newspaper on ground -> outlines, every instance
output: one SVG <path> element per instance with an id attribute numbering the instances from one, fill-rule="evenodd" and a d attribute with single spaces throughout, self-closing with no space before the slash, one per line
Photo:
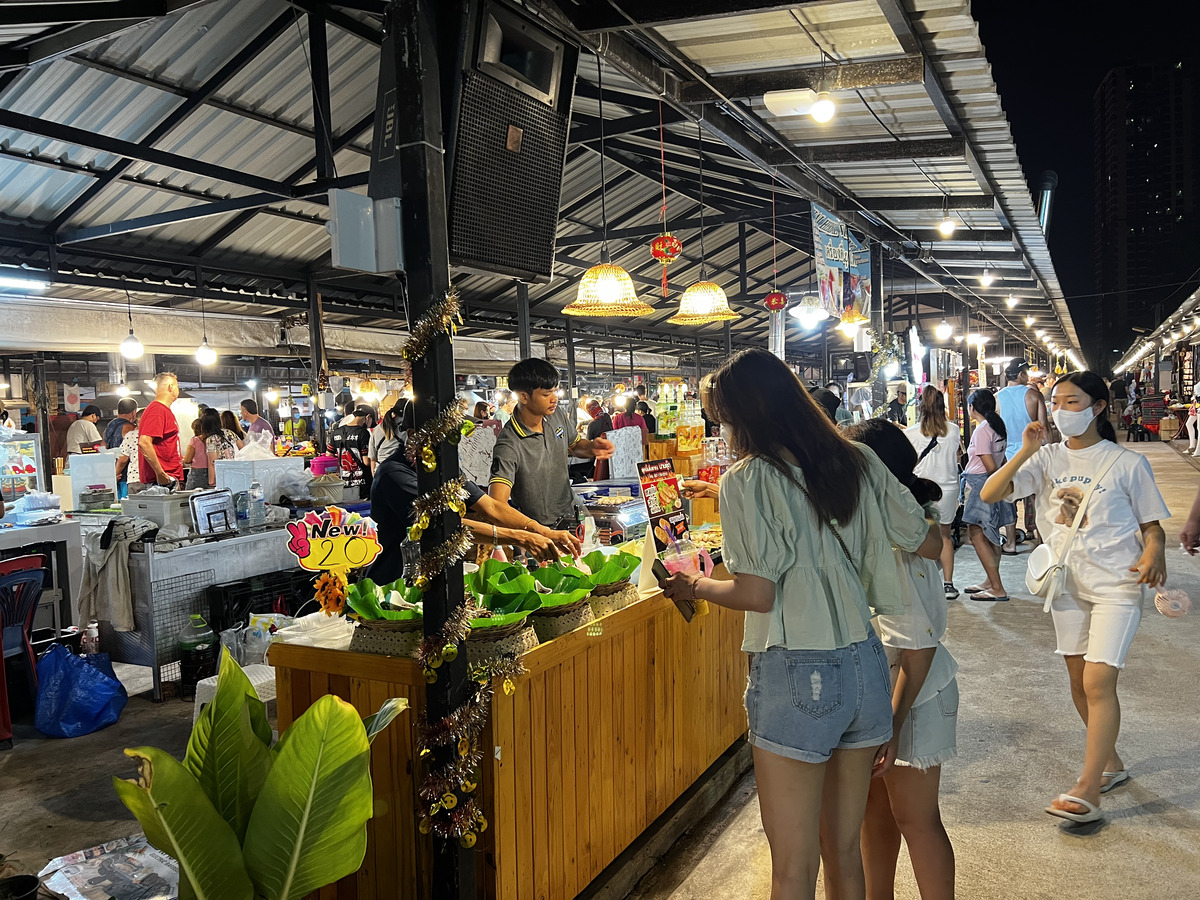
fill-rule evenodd
<path id="1" fill-rule="evenodd" d="M 178 870 L 175 860 L 149 845 L 144 835 L 137 834 L 54 859 L 39 873 L 45 887 L 70 900 L 176 900 L 178 893 Z"/>

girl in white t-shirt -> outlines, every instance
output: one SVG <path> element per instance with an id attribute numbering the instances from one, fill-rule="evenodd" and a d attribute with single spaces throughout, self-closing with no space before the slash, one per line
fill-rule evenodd
<path id="1" fill-rule="evenodd" d="M 871 781 L 862 836 L 863 860 L 868 897 L 892 896 L 901 838 L 907 843 L 920 894 L 928 900 L 954 897 L 954 851 L 939 814 L 940 765 L 956 756 L 956 725 L 958 705 L 957 663 L 940 642 L 946 630 L 948 599 L 940 584 L 937 563 L 893 546 L 905 612 L 899 615 L 878 615 L 872 620 L 888 656 L 892 685 L 894 767 Z M 915 474 L 918 458 L 914 444 L 888 422 L 876 418 L 847 429 L 847 438 L 869 446 L 900 483 L 906 486 L 931 520 L 939 520 L 940 485 Z"/>
<path id="2" fill-rule="evenodd" d="M 1060 653 L 1066 660 L 1073 702 L 1088 728 L 1083 772 L 1069 793 L 1059 795 L 1046 810 L 1049 814 L 1083 823 L 1100 819 L 1099 796 L 1130 778 L 1115 747 L 1120 724 L 1117 679 L 1140 620 L 1144 586 L 1153 588 L 1165 582 L 1165 536 L 1159 520 L 1170 517 L 1146 456 L 1121 448 L 1108 417 L 1109 389 L 1100 377 L 1090 372 L 1074 372 L 1059 379 L 1052 396 L 1053 419 L 1065 442 L 1041 446 L 1046 427 L 1034 422 L 1025 428 L 1021 451 L 987 480 L 982 497 L 993 502 L 1011 496 L 1037 495 L 1038 528 L 1056 559 L 1060 557 L 1091 480 L 1111 464 L 1093 490 L 1069 557 L 1065 592 L 1050 604 Z"/>

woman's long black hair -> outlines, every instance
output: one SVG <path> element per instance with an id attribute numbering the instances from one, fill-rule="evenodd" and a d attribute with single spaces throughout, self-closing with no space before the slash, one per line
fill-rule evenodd
<path id="1" fill-rule="evenodd" d="M 858 507 L 867 462 L 864 454 L 842 434 L 788 366 L 765 349 L 751 349 L 735 354 L 716 372 L 701 381 L 702 401 L 710 417 L 729 426 L 734 450 L 740 458 L 761 458 L 798 486 L 794 472 L 782 453 L 787 450 L 795 457 L 804 476 L 805 487 L 821 520 L 848 523 Z"/>
<path id="2" fill-rule="evenodd" d="M 1105 406 L 1097 417 L 1096 422 L 1099 435 L 1102 439 L 1116 443 L 1117 439 L 1114 427 L 1109 419 L 1109 410 L 1111 406 L 1111 397 L 1109 387 L 1101 377 L 1094 372 L 1085 370 L 1071 373 L 1061 376 L 1055 384 L 1069 383 L 1075 385 L 1093 400 L 1093 405 L 1103 399 Z"/>
<path id="3" fill-rule="evenodd" d="M 908 488 L 918 503 L 922 505 L 941 499 L 943 494 L 941 487 L 933 481 L 915 475 L 914 471 L 918 461 L 917 452 L 904 432 L 891 422 L 881 419 L 870 419 L 864 422 L 847 427 L 845 432 L 848 439 L 864 444 L 872 450 L 901 484 Z"/>
<path id="4" fill-rule="evenodd" d="M 1007 430 L 1004 422 L 997 412 L 995 397 L 991 391 L 984 389 L 977 389 L 969 397 L 969 406 L 981 415 L 1000 437 L 1007 439 Z"/>

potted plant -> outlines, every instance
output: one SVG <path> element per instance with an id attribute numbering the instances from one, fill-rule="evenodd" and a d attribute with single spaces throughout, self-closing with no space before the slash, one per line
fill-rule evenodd
<path id="1" fill-rule="evenodd" d="M 370 741 L 408 705 L 405 699 L 389 699 L 378 713 L 363 721 L 351 705 L 331 694 L 319 698 L 274 744 L 264 705 L 230 654 L 223 652 L 215 697 L 197 719 L 182 763 L 158 748 L 144 747 L 124 751 L 139 764 L 138 779 L 113 779 L 118 796 L 138 819 L 150 843 L 178 861 L 180 900 L 293 900 L 355 872 L 362 864 L 366 847 L 366 823 L 373 813 L 370 771 Z"/>

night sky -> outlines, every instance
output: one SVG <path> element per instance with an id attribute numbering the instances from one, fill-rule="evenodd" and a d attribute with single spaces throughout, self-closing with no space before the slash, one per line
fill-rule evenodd
<path id="1" fill-rule="evenodd" d="M 1180 18 L 1181 4 L 1158 1 L 1132 6 L 1107 2 L 1084 4 L 1046 0 L 975 0 L 970 7 L 980 26 L 981 37 L 1028 181 L 1034 185 L 1041 170 L 1052 169 L 1060 175 L 1049 232 L 1049 244 L 1056 270 L 1086 354 L 1092 348 L 1092 299 L 1077 296 L 1093 293 L 1092 96 L 1106 72 L 1115 65 L 1194 54 L 1195 34 Z"/>

